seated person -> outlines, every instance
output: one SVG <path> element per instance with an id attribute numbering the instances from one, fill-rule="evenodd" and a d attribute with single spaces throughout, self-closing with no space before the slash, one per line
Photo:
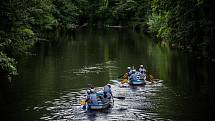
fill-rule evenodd
<path id="1" fill-rule="evenodd" d="M 91 89 L 90 92 L 90 99 L 91 103 L 96 104 L 97 104 L 97 97 L 96 93 L 94 89 Z"/>
<path id="2" fill-rule="evenodd" d="M 104 98 L 106 98 L 110 99 L 112 95 L 111 86 L 112 85 L 109 84 L 105 85 L 103 90 L 104 94 Z"/>

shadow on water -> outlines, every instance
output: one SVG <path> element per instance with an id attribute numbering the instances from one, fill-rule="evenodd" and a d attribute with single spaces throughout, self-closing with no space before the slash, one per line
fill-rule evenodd
<path id="1" fill-rule="evenodd" d="M 44 41 L 38 42 L 32 52 L 33 56 L 24 57 L 20 62 L 18 66 L 19 75 L 12 81 L 7 89 L 1 90 L 1 99 L 0 104 L 6 118 L 5 120 L 11 121 L 18 120 L 22 121 L 41 120 L 49 120 L 53 121 L 58 120 L 132 120 L 162 120 L 185 121 L 208 120 L 213 117 L 214 101 L 213 97 L 214 87 L 214 64 L 194 59 L 190 54 L 183 54 L 152 42 L 150 38 L 144 35 L 125 30 L 115 30 L 109 29 L 107 30 L 80 30 L 69 34 L 49 33 L 51 42 Z M 127 66 L 133 66 L 136 68 L 142 63 L 146 68 L 148 73 L 163 80 L 155 84 L 147 84 L 144 86 L 138 86 L 121 88 L 114 84 L 112 85 L 114 97 L 126 97 L 124 98 L 114 98 L 114 103 L 113 107 L 105 111 L 87 112 L 81 109 L 79 102 L 85 94 L 88 84 L 93 84 L 98 90 L 111 80 L 115 80 L 120 75 L 126 71 Z"/>

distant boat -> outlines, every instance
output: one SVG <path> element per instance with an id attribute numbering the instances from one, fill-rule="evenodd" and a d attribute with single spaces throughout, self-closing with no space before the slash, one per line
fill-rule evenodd
<path id="1" fill-rule="evenodd" d="M 128 83 L 131 85 L 145 85 L 146 83 L 146 76 L 144 79 L 140 79 L 140 77 L 138 75 L 136 79 L 131 79 L 133 80 L 129 79 Z"/>

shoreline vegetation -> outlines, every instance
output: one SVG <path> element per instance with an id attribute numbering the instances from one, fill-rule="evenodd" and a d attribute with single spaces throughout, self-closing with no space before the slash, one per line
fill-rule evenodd
<path id="1" fill-rule="evenodd" d="M 17 73 L 16 66 L 17 62 L 22 55 L 30 54 L 30 49 L 39 41 L 44 40 L 49 41 L 40 36 L 44 31 L 52 31 L 59 29 L 70 31 L 86 27 L 90 27 L 94 25 L 98 27 L 124 29 L 131 29 L 134 31 L 138 31 L 141 33 L 149 33 L 160 44 L 184 51 L 194 53 L 199 59 L 202 58 L 215 62 L 214 33 L 215 27 L 213 13 L 215 4 L 213 0 L 182 0 L 180 1 L 168 0 L 91 0 L 15 0 L 14 1 L 2 0 L 0 3 L 0 57 L 0 78 L 10 75 L 16 75 Z"/>

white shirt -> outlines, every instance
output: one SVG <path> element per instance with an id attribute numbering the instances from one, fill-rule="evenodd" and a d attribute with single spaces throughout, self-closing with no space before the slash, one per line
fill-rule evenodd
<path id="1" fill-rule="evenodd" d="M 109 93 L 111 93 L 111 88 L 109 88 L 106 84 L 104 87 L 104 92 Z"/>

